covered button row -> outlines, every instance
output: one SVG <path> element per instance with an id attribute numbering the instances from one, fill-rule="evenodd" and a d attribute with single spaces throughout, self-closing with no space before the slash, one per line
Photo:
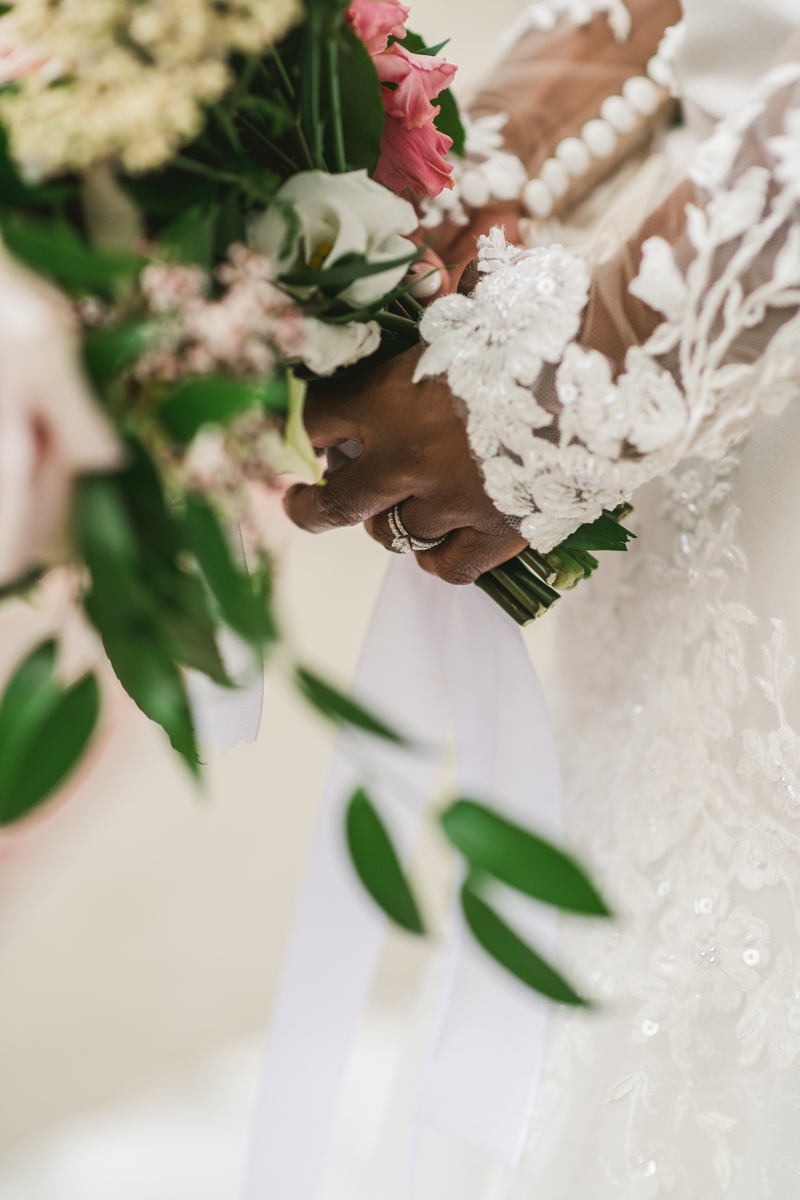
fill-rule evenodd
<path id="1" fill-rule="evenodd" d="M 592 158 L 601 159 L 612 155 L 617 146 L 618 134 L 631 133 L 641 117 L 653 114 L 661 101 L 661 91 L 654 82 L 642 75 L 627 80 L 623 86 L 621 95 L 608 96 L 602 103 L 599 118 L 588 121 L 581 130 L 581 137 L 567 137 L 556 146 L 554 157 L 546 159 L 537 178 L 527 181 L 523 191 L 523 200 L 531 215 L 544 218 L 551 214 L 556 198 L 562 197 L 568 190 L 571 180 L 585 174 L 591 164 Z"/>

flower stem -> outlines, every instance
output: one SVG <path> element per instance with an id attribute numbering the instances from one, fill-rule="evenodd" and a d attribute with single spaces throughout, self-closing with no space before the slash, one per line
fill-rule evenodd
<path id="1" fill-rule="evenodd" d="M 334 159 L 334 170 L 338 172 L 345 172 L 347 168 L 345 157 L 338 65 L 338 43 L 334 32 L 327 42 L 328 67 Z"/>
<path id="2" fill-rule="evenodd" d="M 481 589 L 505 611 L 517 624 L 524 626 L 532 622 L 540 614 L 538 610 L 534 612 L 528 607 L 519 603 L 493 576 L 493 572 L 488 572 L 480 576 L 474 584 Z"/>
<path id="3" fill-rule="evenodd" d="M 272 46 L 270 51 L 277 68 L 280 80 L 283 85 L 289 99 L 295 100 L 295 90 L 286 70 L 281 57 L 276 47 Z"/>

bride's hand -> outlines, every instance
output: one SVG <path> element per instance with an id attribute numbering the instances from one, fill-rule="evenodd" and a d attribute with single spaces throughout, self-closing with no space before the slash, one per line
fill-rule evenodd
<path id="1" fill-rule="evenodd" d="M 416 554 L 420 566 L 452 584 L 472 583 L 481 573 L 511 558 L 528 545 L 485 495 L 480 469 L 471 454 L 464 424 L 456 411 L 448 385 L 436 380 L 411 381 L 422 348 L 415 347 L 373 370 L 359 380 L 335 391 L 318 389 L 308 395 L 305 419 L 311 442 L 318 448 L 330 448 L 352 440 L 364 445 L 360 456 L 326 475 L 324 486 L 296 485 L 287 492 L 285 503 L 287 513 L 298 526 L 314 533 L 364 522 L 369 534 L 390 550 L 393 537 L 387 515 L 394 504 L 401 504 L 402 523 L 413 536 L 430 541 L 447 535 L 442 545 Z"/>

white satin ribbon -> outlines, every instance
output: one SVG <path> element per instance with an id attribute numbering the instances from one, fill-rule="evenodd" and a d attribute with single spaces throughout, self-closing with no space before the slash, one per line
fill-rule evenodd
<path id="1" fill-rule="evenodd" d="M 380 953 L 386 922 L 356 880 L 344 846 L 343 813 L 354 787 L 365 782 L 380 808 L 403 860 L 408 861 L 451 720 L 456 724 L 461 793 L 485 800 L 552 835 L 560 825 L 560 786 L 555 751 L 543 699 L 517 627 L 476 588 L 451 588 L 425 573 L 410 556 L 392 560 L 365 642 L 354 683 L 354 693 L 408 736 L 430 749 L 424 754 L 408 753 L 374 739 L 342 734 L 335 747 L 271 1024 L 245 1194 L 247 1200 L 313 1200 L 317 1194 L 339 1091 Z M 456 921 L 449 941 L 450 967 L 439 1022 L 420 1088 L 417 1117 L 424 1123 L 481 1144 L 504 1162 L 518 1158 L 540 1062 L 545 1032 L 545 1005 L 464 937 Z M 553 935 L 550 915 L 538 931 L 538 943 Z"/>

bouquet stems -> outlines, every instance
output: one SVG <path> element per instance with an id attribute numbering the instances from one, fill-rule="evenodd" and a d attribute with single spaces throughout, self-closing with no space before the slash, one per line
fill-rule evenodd
<path id="1" fill-rule="evenodd" d="M 521 626 L 527 625 L 547 611 L 560 597 L 560 592 L 574 588 L 581 579 L 588 579 L 599 564 L 590 550 L 625 550 L 627 540 L 635 536 L 618 523 L 632 511 L 630 504 L 622 504 L 612 511 L 606 512 L 594 523 L 581 526 L 577 531 L 547 554 L 542 554 L 529 547 L 513 558 L 485 573 L 476 580 L 476 585 L 488 595 Z"/>

